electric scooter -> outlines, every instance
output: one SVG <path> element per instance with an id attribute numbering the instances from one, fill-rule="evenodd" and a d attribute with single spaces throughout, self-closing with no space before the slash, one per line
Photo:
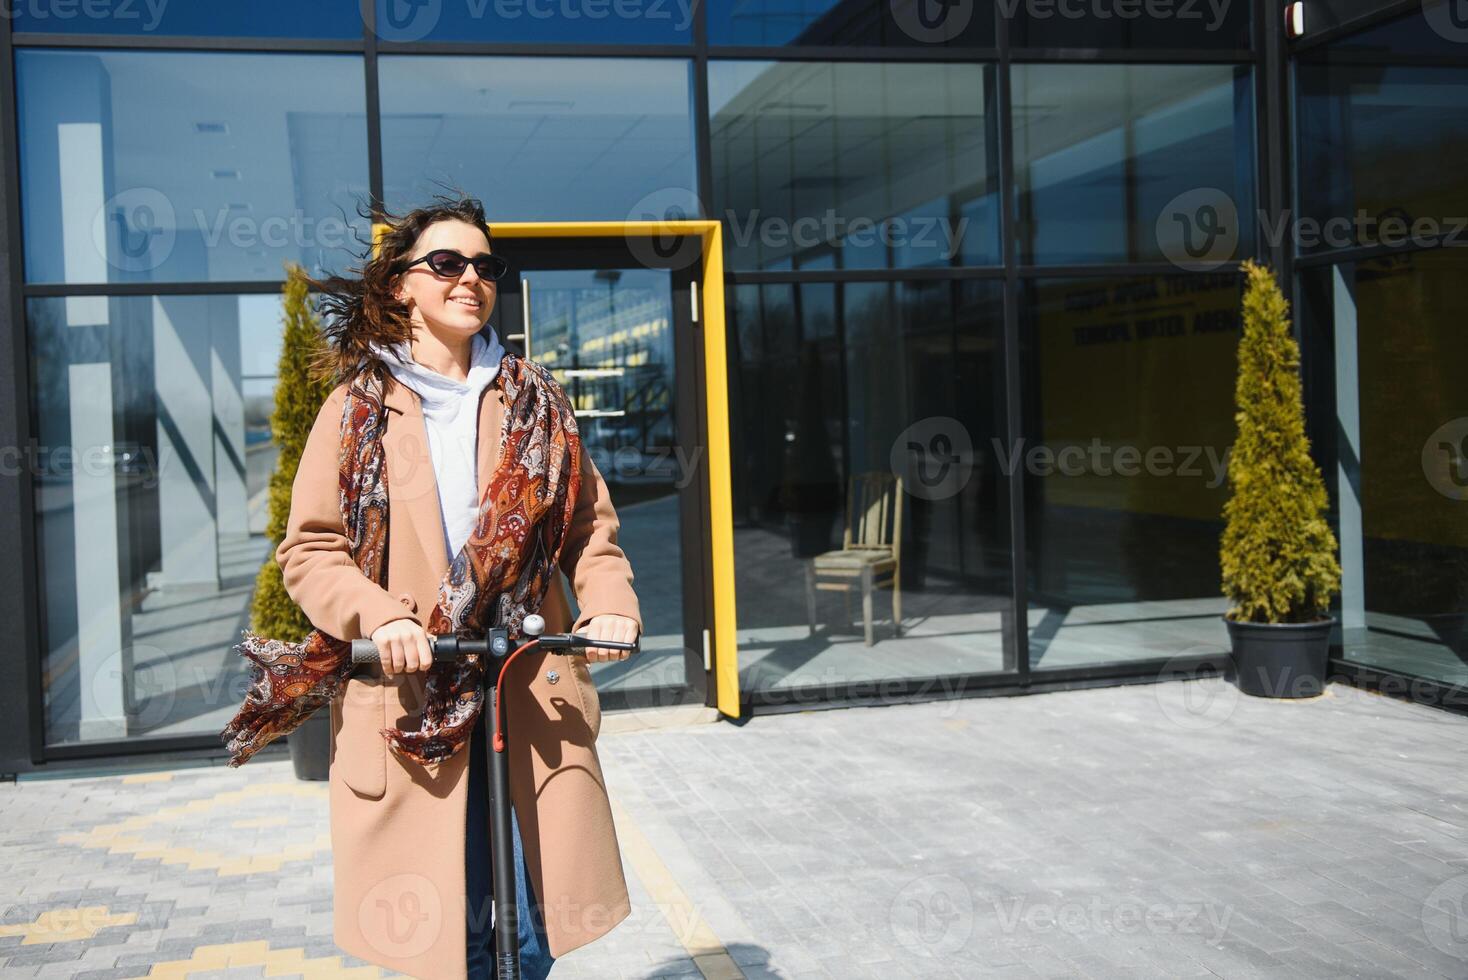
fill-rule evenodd
<path id="1" fill-rule="evenodd" d="M 452 659 L 471 652 L 485 658 L 487 724 L 493 733 L 488 775 L 489 809 L 491 828 L 494 934 L 497 980 L 521 980 L 518 940 L 518 900 L 499 901 L 500 896 L 516 896 L 508 761 L 505 754 L 508 717 L 498 699 L 499 681 L 507 664 L 519 654 L 535 648 L 557 650 L 595 647 L 638 652 L 639 642 L 595 640 L 578 633 L 544 634 L 545 620 L 537 613 L 524 617 L 521 638 L 527 641 L 513 650 L 509 630 L 502 628 L 489 629 L 481 640 L 447 635 L 429 637 L 434 659 Z M 352 663 L 380 663 L 376 642 L 369 639 L 352 640 Z"/>

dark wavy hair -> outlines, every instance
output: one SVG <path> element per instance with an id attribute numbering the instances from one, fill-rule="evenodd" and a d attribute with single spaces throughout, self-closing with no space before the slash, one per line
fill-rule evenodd
<path id="1" fill-rule="evenodd" d="M 359 205 L 358 214 L 376 224 L 387 224 L 374 249 L 370 243 L 346 276 L 332 275 L 319 280 L 303 274 L 308 287 L 321 293 L 316 308 L 322 319 L 325 343 L 314 365 L 317 375 L 337 382 L 351 381 L 364 372 L 372 374 L 386 387 L 394 384 L 389 372 L 370 348 L 372 344 L 385 347 L 411 340 L 413 329 L 408 308 L 392 295 L 415 242 L 430 225 L 445 220 L 463 221 L 483 230 L 493 252 L 493 238 L 480 200 L 457 193 L 435 195 L 431 203 L 398 216 L 376 202 L 365 212 Z"/>

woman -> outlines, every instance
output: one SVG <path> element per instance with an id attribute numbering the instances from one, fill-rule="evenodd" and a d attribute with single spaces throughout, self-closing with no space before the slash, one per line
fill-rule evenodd
<path id="1" fill-rule="evenodd" d="M 488 322 L 502 272 L 478 200 L 442 201 L 394 219 L 358 277 L 311 281 L 325 293 L 329 363 L 342 381 L 322 407 L 299 462 L 286 534 L 277 551 L 287 590 L 320 632 L 339 638 L 372 637 L 382 654 L 381 666 L 353 673 L 331 706 L 333 741 L 329 789 L 334 870 L 334 939 L 344 951 L 404 974 L 450 980 L 492 975 L 486 744 L 482 710 L 466 747 L 425 764 L 392 750 L 384 734 L 429 728 L 434 672 L 425 621 L 440 603 L 440 582 L 475 528 L 490 481 L 508 461 L 505 385 L 511 376 L 549 378 L 549 374 L 506 353 Z M 586 663 L 627 657 L 626 651 L 590 647 L 583 655 L 540 652 L 517 657 L 504 682 L 520 908 L 520 950 L 525 978 L 543 978 L 557 957 L 606 933 L 631 911 L 595 743 L 600 724 L 600 705 Z M 642 627 L 631 567 L 617 542 L 618 520 L 604 482 L 581 446 L 579 489 L 567 505 L 559 567 L 574 589 L 580 613 L 572 624 L 564 589 L 553 574 L 540 611 L 550 632 L 573 630 L 608 641 L 635 641 Z M 385 586 L 369 578 L 356 563 L 343 515 L 343 409 L 355 377 L 380 379 L 387 508 Z"/>

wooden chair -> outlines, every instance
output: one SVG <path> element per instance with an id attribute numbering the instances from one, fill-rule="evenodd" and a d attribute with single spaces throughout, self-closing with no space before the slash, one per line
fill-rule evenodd
<path id="1" fill-rule="evenodd" d="M 873 646 L 873 589 L 888 586 L 892 589 L 892 611 L 895 635 L 901 636 L 900 567 L 902 505 L 902 478 L 886 471 L 873 471 L 852 476 L 848 486 L 846 520 L 841 548 L 815 555 L 805 565 L 810 634 L 814 636 L 816 619 L 816 599 L 818 591 L 841 591 L 849 617 L 849 596 L 852 591 L 861 590 L 866 646 Z"/>

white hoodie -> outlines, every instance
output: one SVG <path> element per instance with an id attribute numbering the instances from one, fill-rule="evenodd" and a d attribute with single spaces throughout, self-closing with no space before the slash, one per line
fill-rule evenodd
<path id="1" fill-rule="evenodd" d="M 497 376 L 505 350 L 492 326 L 487 325 L 471 340 L 471 361 L 465 382 L 453 380 L 414 361 L 409 343 L 399 343 L 392 348 L 372 347 L 396 380 L 419 395 L 426 425 L 429 448 L 436 477 L 448 556 L 452 561 L 471 535 L 478 516 L 479 498 L 477 465 L 478 411 L 481 393 Z"/>

